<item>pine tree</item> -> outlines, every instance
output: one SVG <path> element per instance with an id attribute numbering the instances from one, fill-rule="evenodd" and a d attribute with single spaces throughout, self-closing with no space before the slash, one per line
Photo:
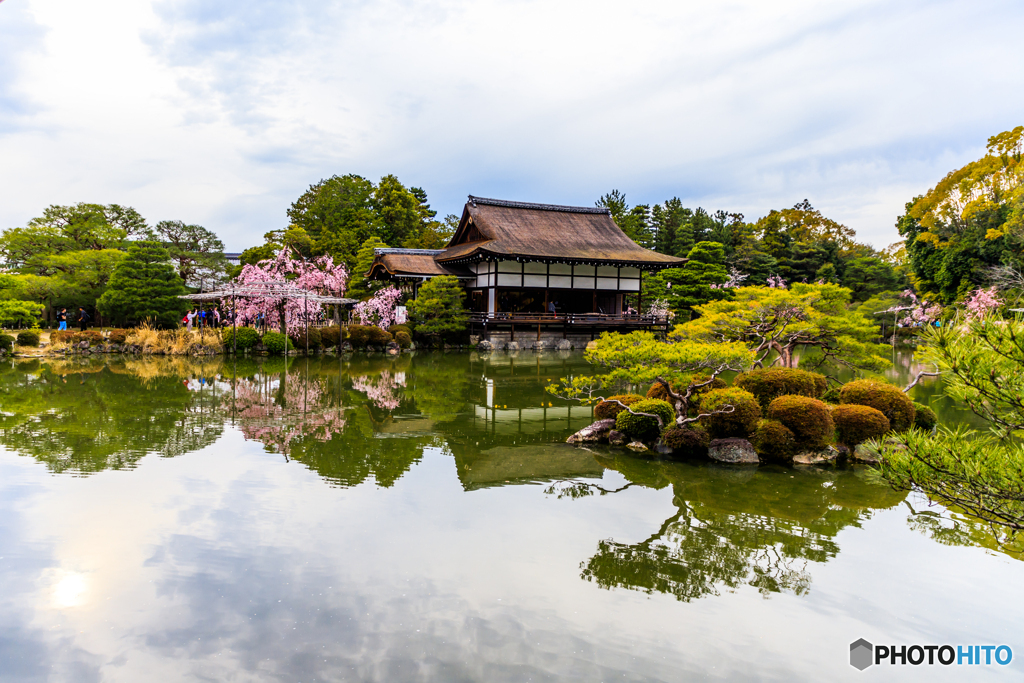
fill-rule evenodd
<path id="1" fill-rule="evenodd" d="M 158 327 L 167 328 L 176 326 L 189 306 L 188 301 L 177 297 L 185 292 L 184 284 L 171 265 L 169 252 L 157 242 L 139 241 L 129 247 L 127 255 L 116 267 L 106 290 L 96 304 L 101 313 L 114 319 L 120 324 L 150 321 Z"/>

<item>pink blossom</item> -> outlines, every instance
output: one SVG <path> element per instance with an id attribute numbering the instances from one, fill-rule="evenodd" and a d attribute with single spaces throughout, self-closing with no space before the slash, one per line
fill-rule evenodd
<path id="1" fill-rule="evenodd" d="M 778 288 L 785 289 L 787 285 L 786 281 L 780 276 L 768 276 L 767 281 L 768 287 L 773 288 Z"/>
<path id="2" fill-rule="evenodd" d="M 400 400 L 394 391 L 399 387 L 405 385 L 404 373 L 398 373 L 393 376 L 390 372 L 385 370 L 375 380 L 369 376 L 361 376 L 353 379 L 352 386 L 354 390 L 365 393 L 370 401 L 379 408 L 387 410 L 396 410 L 400 404 Z"/>
<path id="3" fill-rule="evenodd" d="M 286 248 L 278 252 L 275 258 L 262 261 L 255 265 L 246 264 L 237 279 L 240 284 L 249 284 L 286 281 L 291 286 L 302 289 L 314 294 L 340 296 L 345 292 L 348 275 L 345 264 L 334 264 L 332 257 L 325 255 L 309 261 L 302 261 L 292 258 L 291 251 Z M 320 304 L 304 300 L 302 296 L 274 298 L 253 298 L 239 297 L 236 303 L 237 313 L 241 320 L 250 322 L 262 313 L 268 325 L 277 327 L 280 317 L 280 311 L 283 305 L 287 326 L 305 327 L 307 316 L 310 321 L 318 320 L 323 310 Z"/>
<path id="4" fill-rule="evenodd" d="M 353 312 L 359 317 L 361 325 L 375 325 L 385 330 L 394 323 L 396 306 L 402 295 L 400 290 L 392 286 L 377 291 L 371 299 L 361 302 L 354 307 Z"/>
<path id="5" fill-rule="evenodd" d="M 992 287 L 988 289 L 977 289 L 972 294 L 965 302 L 965 308 L 967 309 L 969 317 L 974 320 L 981 320 L 1003 304 L 997 296 L 997 287 Z"/>

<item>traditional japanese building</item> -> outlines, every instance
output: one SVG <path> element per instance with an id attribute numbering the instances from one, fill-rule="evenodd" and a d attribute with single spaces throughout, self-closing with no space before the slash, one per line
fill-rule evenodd
<path id="1" fill-rule="evenodd" d="M 474 335 L 493 340 L 550 341 L 567 337 L 579 342 L 607 329 L 634 329 L 666 326 L 667 321 L 635 313 L 643 310 L 641 291 L 644 274 L 683 264 L 685 260 L 641 248 L 621 231 L 606 208 L 559 206 L 470 197 L 455 234 L 444 250 L 378 249 L 367 277 L 394 281 L 415 296 L 419 284 L 438 275 L 454 275 L 464 282 Z"/>

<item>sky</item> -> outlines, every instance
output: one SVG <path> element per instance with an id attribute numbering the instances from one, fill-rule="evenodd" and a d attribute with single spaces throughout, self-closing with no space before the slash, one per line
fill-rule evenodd
<path id="1" fill-rule="evenodd" d="M 0 0 L 0 228 L 20 227 L 50 204 L 116 203 L 135 207 L 152 223 L 166 218 L 201 224 L 220 234 L 230 252 L 260 243 L 264 232 L 287 226 L 287 207 L 320 178 L 353 173 L 375 180 L 391 172 L 405 184 L 424 188 L 438 214 L 460 213 L 467 195 L 588 206 L 613 188 L 623 191 L 631 204 L 660 202 L 675 196 L 689 206 L 743 212 L 750 220 L 805 199 L 879 249 L 899 239 L 893 225 L 907 201 L 933 187 L 945 174 L 982 155 L 987 137 L 1024 123 L 1024 54 L 1019 47 L 1024 5 L 1016 0 L 949 1 L 859 0 L 692 1 L 524 0 L 353 1 L 295 0 Z"/>

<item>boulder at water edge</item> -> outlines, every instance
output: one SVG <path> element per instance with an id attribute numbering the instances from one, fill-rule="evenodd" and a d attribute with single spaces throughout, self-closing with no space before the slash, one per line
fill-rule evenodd
<path id="1" fill-rule="evenodd" d="M 650 450 L 645 444 L 639 441 L 633 441 L 628 443 L 626 447 L 636 452 L 646 452 Z"/>
<path id="2" fill-rule="evenodd" d="M 572 343 L 568 339 L 564 339 L 559 341 L 557 345 L 557 349 L 565 351 L 574 349 Z"/>
<path id="3" fill-rule="evenodd" d="M 566 441 L 568 443 L 590 443 L 599 442 L 607 439 L 608 434 L 615 426 L 615 419 L 599 420 L 571 435 Z"/>
<path id="4" fill-rule="evenodd" d="M 477 345 L 477 350 L 481 352 L 489 352 L 493 351 L 494 347 L 492 343 L 487 340 L 482 340 Z"/>
<path id="5" fill-rule="evenodd" d="M 620 431 L 612 429 L 614 430 L 609 431 L 607 435 L 608 441 L 611 445 L 620 446 L 626 445 L 630 440 L 626 434 Z"/>
<path id="6" fill-rule="evenodd" d="M 518 351 L 520 347 L 519 346 L 518 342 L 512 341 L 506 342 L 505 349 L 507 351 Z"/>
<path id="7" fill-rule="evenodd" d="M 740 438 L 713 439 L 708 446 L 708 454 L 711 459 L 726 463 L 749 464 L 759 464 L 759 459 L 753 446 L 748 440 Z"/>
<path id="8" fill-rule="evenodd" d="M 797 454 L 793 458 L 793 465 L 826 465 L 834 463 L 841 453 L 838 450 L 830 446 L 818 451 L 810 451 Z"/>

